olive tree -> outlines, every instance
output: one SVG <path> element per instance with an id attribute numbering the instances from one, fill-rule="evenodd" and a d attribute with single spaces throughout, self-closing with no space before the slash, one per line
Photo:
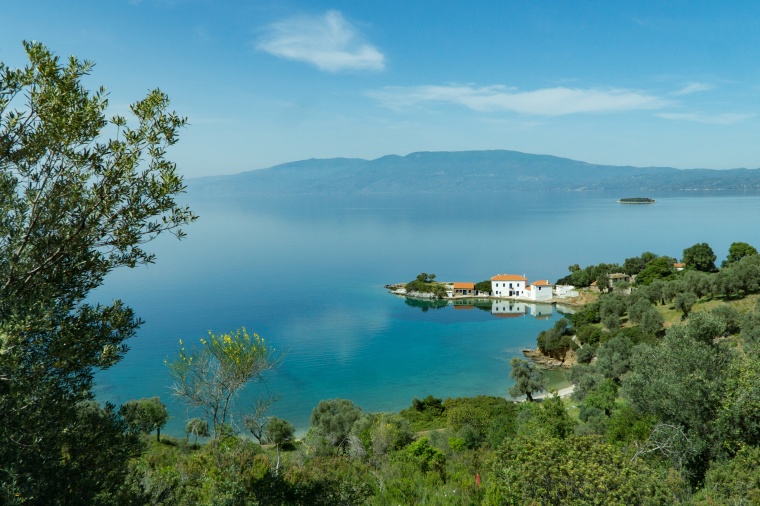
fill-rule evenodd
<path id="1" fill-rule="evenodd" d="M 146 434 L 150 434 L 153 430 L 157 430 L 157 441 L 160 441 L 160 434 L 161 430 L 166 424 L 169 418 L 169 414 L 166 405 L 161 402 L 159 397 L 152 397 L 129 401 L 121 406 L 120 413 L 128 424 L 137 430 Z"/>
<path id="2" fill-rule="evenodd" d="M 103 88 L 93 92 L 85 88 L 82 81 L 91 73 L 94 64 L 72 57 L 63 61 L 40 43 L 23 43 L 30 63 L 16 70 L 0 63 L 0 420 L 0 488 L 16 497 L 31 498 L 38 504 L 98 503 L 96 498 L 120 486 L 129 460 L 139 449 L 137 438 L 129 433 L 113 406 L 81 408 L 93 398 L 94 373 L 117 364 L 128 350 L 125 341 L 134 335 L 140 323 L 131 309 L 118 302 L 93 306 L 86 300 L 112 270 L 152 262 L 155 258 L 144 245 L 164 232 L 183 237 L 181 227 L 195 218 L 190 210 L 175 203 L 175 198 L 185 187 L 174 163 L 167 159 L 167 151 L 177 140 L 185 119 L 168 110 L 169 98 L 157 88 L 130 107 L 131 115 L 107 117 L 108 96 Z"/>
<path id="3" fill-rule="evenodd" d="M 172 388 L 174 395 L 192 407 L 202 409 L 212 421 L 213 439 L 218 439 L 221 433 L 220 429 L 228 420 L 235 400 L 245 386 L 254 381 L 263 381 L 266 373 L 276 368 L 280 364 L 280 359 L 272 348 L 257 334 L 249 335 L 245 328 L 221 335 L 209 332 L 208 338 L 200 338 L 200 345 L 187 350 L 180 339 L 181 348 L 175 360 L 165 362 L 174 381 Z"/>
<path id="4" fill-rule="evenodd" d="M 509 394 L 513 397 L 518 397 L 524 394 L 528 401 L 533 401 L 532 393 L 539 392 L 544 390 L 546 386 L 546 381 L 541 372 L 532 362 L 513 357 L 510 361 L 510 377 L 515 380 L 515 384 L 509 390 Z"/>
<path id="5" fill-rule="evenodd" d="M 268 422 L 265 428 L 265 434 L 266 440 L 275 445 L 277 453 L 277 460 L 275 470 L 275 475 L 278 475 L 281 461 L 281 450 L 282 446 L 292 441 L 295 434 L 295 428 L 290 422 L 273 416 Z"/>
<path id="6" fill-rule="evenodd" d="M 355 422 L 361 418 L 362 410 L 351 401 L 346 399 L 321 400 L 312 411 L 310 420 L 312 429 L 331 446 L 340 450 L 344 450 L 348 447 L 350 435 Z"/>
<path id="7" fill-rule="evenodd" d="M 190 434 L 194 435 L 196 443 L 198 437 L 209 437 L 210 435 L 208 422 L 200 418 L 191 418 L 186 422 L 185 432 L 188 439 Z"/>

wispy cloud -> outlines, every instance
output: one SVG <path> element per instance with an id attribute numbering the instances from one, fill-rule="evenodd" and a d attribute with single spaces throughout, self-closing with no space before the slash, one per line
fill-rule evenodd
<path id="1" fill-rule="evenodd" d="M 725 125 L 731 125 L 751 118 L 757 115 L 753 113 L 748 114 L 734 113 L 725 113 L 710 115 L 711 114 L 695 113 L 658 113 L 657 116 L 664 119 L 673 120 L 680 120 L 706 124 Z"/>
<path id="2" fill-rule="evenodd" d="M 384 66 L 384 55 L 369 43 L 365 42 L 361 34 L 338 11 L 330 10 L 320 17 L 304 16 L 285 20 L 269 25 L 257 42 L 258 49 L 279 57 L 308 63 L 322 70 L 333 72 L 347 70 L 382 70 Z"/>
<path id="3" fill-rule="evenodd" d="M 604 113 L 625 111 L 658 109 L 670 104 L 667 100 L 639 91 L 614 88 L 597 88 L 587 89 L 560 87 L 523 91 L 500 85 L 477 87 L 470 85 L 448 85 L 442 86 L 392 87 L 369 91 L 368 95 L 387 107 L 399 110 L 417 106 L 426 103 L 444 103 L 460 105 L 478 111 L 509 111 L 530 115 L 559 116 L 580 113 Z"/>
<path id="4" fill-rule="evenodd" d="M 679 96 L 687 95 L 713 89 L 714 85 L 707 83 L 693 82 L 688 84 L 679 90 L 674 93 L 674 95 Z"/>

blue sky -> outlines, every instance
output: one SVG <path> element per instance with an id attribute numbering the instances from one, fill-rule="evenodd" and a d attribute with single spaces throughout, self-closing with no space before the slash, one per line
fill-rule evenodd
<path id="1" fill-rule="evenodd" d="M 64 57 L 74 55 L 97 63 L 88 85 L 108 87 L 112 113 L 125 113 L 128 105 L 156 86 L 169 93 L 174 108 L 190 122 L 171 154 L 186 177 L 234 173 L 307 158 L 350 157 L 368 158 L 433 150 L 507 149 L 568 157 L 588 162 L 621 165 L 723 168 L 760 167 L 760 2 L 727 1 L 471 1 L 266 1 L 146 0 L 54 1 L 8 0 L 0 13 L 0 61 L 13 67 L 25 64 L 21 40 L 39 40 Z"/>

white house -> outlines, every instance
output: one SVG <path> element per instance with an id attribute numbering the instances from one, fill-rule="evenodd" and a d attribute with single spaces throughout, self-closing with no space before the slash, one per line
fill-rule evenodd
<path id="1" fill-rule="evenodd" d="M 576 297 L 580 294 L 574 289 L 576 288 L 572 285 L 556 285 L 555 288 L 555 293 L 558 297 L 562 298 L 569 297 Z"/>
<path id="2" fill-rule="evenodd" d="M 492 296 L 501 298 L 512 297 L 518 297 L 523 298 L 527 296 L 526 291 L 527 278 L 518 275 L 510 274 L 499 274 L 491 278 L 491 292 Z"/>
<path id="3" fill-rule="evenodd" d="M 552 300 L 552 295 L 553 285 L 547 280 L 536 280 L 527 287 L 527 295 L 530 300 L 543 301 Z"/>

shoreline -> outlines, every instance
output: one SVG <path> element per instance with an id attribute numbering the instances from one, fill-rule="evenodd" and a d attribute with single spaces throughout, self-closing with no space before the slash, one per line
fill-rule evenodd
<path id="1" fill-rule="evenodd" d="M 581 307 L 587 303 L 581 295 L 570 297 L 554 297 L 548 300 L 536 300 L 524 297 L 510 296 L 476 295 L 459 295 L 443 297 L 437 297 L 433 293 L 411 292 L 407 292 L 405 288 L 406 283 L 394 283 L 384 285 L 390 294 L 412 299 L 425 300 L 441 300 L 445 301 L 466 300 L 505 300 L 528 303 L 539 304 L 550 304 L 554 305 L 558 304 L 576 307 Z M 451 283 L 441 282 L 444 285 Z"/>

